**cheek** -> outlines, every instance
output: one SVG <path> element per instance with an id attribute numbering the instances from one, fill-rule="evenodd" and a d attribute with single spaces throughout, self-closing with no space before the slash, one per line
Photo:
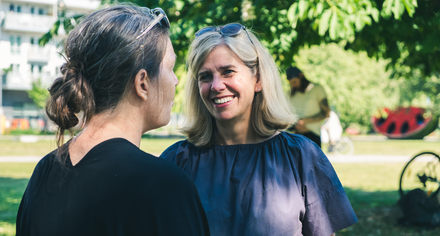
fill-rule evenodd
<path id="1" fill-rule="evenodd" d="M 204 83 L 199 83 L 199 87 L 198 85 L 200 95 L 204 101 L 207 97 L 208 99 L 210 89 L 208 84 Z"/>

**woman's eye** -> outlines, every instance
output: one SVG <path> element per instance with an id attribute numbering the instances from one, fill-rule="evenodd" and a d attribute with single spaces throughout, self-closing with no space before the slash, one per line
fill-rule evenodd
<path id="1" fill-rule="evenodd" d="M 210 79 L 211 77 L 211 75 L 202 75 L 200 76 L 199 77 L 199 81 L 206 81 Z"/>
<path id="2" fill-rule="evenodd" d="M 226 75 L 231 74 L 235 71 L 231 70 L 225 70 L 224 73 Z"/>

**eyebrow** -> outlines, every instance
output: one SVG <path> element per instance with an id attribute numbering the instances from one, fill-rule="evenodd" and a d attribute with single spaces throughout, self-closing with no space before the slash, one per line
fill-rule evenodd
<path id="1" fill-rule="evenodd" d="M 232 64 L 228 64 L 230 65 L 227 65 L 219 67 L 220 72 L 221 71 L 232 68 L 236 68 L 236 66 Z M 213 72 L 210 71 L 212 70 L 206 70 L 201 72 L 197 75 L 200 76 L 205 75 Z"/>
<path id="2" fill-rule="evenodd" d="M 219 68 L 221 71 L 232 68 L 236 68 L 237 67 L 232 64 L 228 65 L 227 65 L 219 67 Z"/>
<path id="3" fill-rule="evenodd" d="M 198 73 L 198 77 L 199 77 L 211 74 L 213 73 L 209 70 L 204 70 L 206 71 L 201 71 L 203 72 Z"/>

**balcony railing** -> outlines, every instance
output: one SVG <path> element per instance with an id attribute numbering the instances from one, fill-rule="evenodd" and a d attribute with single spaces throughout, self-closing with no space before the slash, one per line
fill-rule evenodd
<path id="1" fill-rule="evenodd" d="M 30 45 L 29 49 L 28 50 L 28 61 L 37 62 L 47 62 L 50 58 L 50 49 L 48 46 L 44 47 L 41 47 L 37 45 Z"/>
<path id="2" fill-rule="evenodd" d="M 40 15 L 24 13 L 10 12 L 6 12 L 3 28 L 8 30 L 12 30 L 32 32 L 44 33 L 48 32 L 55 22 L 57 17 L 45 15 Z"/>
<path id="3" fill-rule="evenodd" d="M 49 73 L 45 72 L 40 72 L 36 73 L 29 70 L 28 72 L 23 74 L 11 72 L 5 75 L 2 76 L 4 77 L 2 80 L 3 86 L 2 84 L 3 89 L 14 90 L 31 90 L 32 88 L 32 81 L 35 81 L 39 79 L 44 83 L 42 84 L 50 84 L 54 79 Z"/>

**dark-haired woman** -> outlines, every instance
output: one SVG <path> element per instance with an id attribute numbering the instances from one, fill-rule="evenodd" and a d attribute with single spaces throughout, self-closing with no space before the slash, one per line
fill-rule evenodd
<path id="1" fill-rule="evenodd" d="M 321 144 L 320 131 L 322 122 L 330 116 L 330 109 L 327 98 L 327 94 L 322 86 L 318 84 L 310 82 L 304 75 L 301 70 L 296 67 L 289 67 L 286 71 L 287 78 L 291 87 L 290 100 L 292 106 L 295 110 L 299 117 L 299 119 L 294 126 L 290 127 L 289 130 L 306 137 L 313 141 L 321 148 Z"/>
<path id="2" fill-rule="evenodd" d="M 132 6 L 114 6 L 94 12 L 78 25 L 68 36 L 65 46 L 67 62 L 60 68 L 63 75 L 53 83 L 46 109 L 48 115 L 58 126 L 59 148 L 42 159 L 36 167 L 25 192 L 17 215 L 17 235 L 70 235 L 75 236 L 102 235 L 209 235 L 209 227 L 196 188 L 187 175 L 176 166 L 139 150 L 142 133 L 169 123 L 177 79 L 173 71 L 175 56 L 169 37 L 169 22 L 164 12 L 158 8 L 153 10 Z M 81 112 L 84 127 L 81 133 L 63 145 L 63 132 L 78 124 L 77 114 Z"/>

